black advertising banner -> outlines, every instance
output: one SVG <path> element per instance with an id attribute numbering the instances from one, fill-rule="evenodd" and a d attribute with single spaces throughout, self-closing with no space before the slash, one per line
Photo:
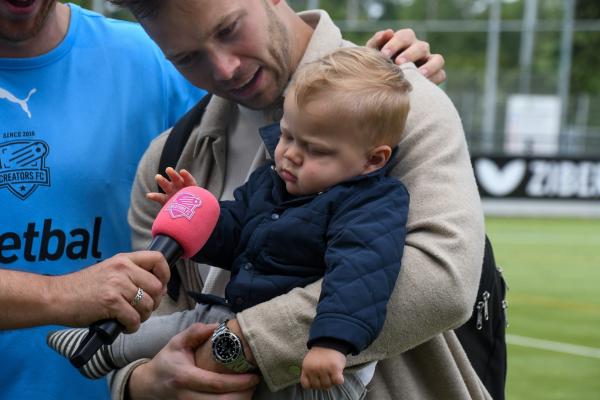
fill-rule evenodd
<path id="1" fill-rule="evenodd" d="M 480 156 L 476 156 L 471 158 L 480 193 L 483 198 L 506 198 L 540 200 L 600 200 L 600 159 L 582 159 L 563 157 Z"/>

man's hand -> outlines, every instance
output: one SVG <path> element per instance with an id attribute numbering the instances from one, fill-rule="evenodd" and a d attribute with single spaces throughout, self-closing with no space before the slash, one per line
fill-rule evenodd
<path id="1" fill-rule="evenodd" d="M 136 368 L 131 375 L 128 387 L 130 399 L 134 400 L 167 399 L 187 399 L 202 400 L 211 399 L 250 400 L 255 387 L 259 382 L 258 376 L 253 374 L 221 374 L 209 371 L 196 367 L 194 360 L 195 349 L 208 340 L 214 330 L 215 325 L 207 325 L 196 323 L 172 338 L 169 342 L 151 361 Z"/>
<path id="2" fill-rule="evenodd" d="M 327 348 L 315 346 L 311 348 L 303 360 L 302 371 L 300 381 L 303 388 L 308 389 L 329 389 L 334 385 L 338 385 L 344 383 L 343 371 L 346 364 L 346 356 L 338 351 Z"/>
<path id="3" fill-rule="evenodd" d="M 85 326 L 102 319 L 115 318 L 125 326 L 127 332 L 135 332 L 139 327 L 140 323 L 148 318 L 153 310 L 157 308 L 166 289 L 166 284 L 170 277 L 169 267 L 163 255 L 155 251 L 140 251 L 131 253 L 118 254 L 106 260 L 77 272 L 51 278 L 48 285 L 50 293 L 55 293 L 51 307 L 55 307 L 56 323 L 72 326 Z M 139 304 L 133 305 L 132 302 L 139 288 L 145 292 Z"/>
<path id="4" fill-rule="evenodd" d="M 442 55 L 438 54 L 431 54 L 429 43 L 418 39 L 412 29 L 403 29 L 395 32 L 390 29 L 377 32 L 370 38 L 366 44 L 367 47 L 378 49 L 385 55 L 393 59 L 395 63 L 399 65 L 408 62 L 413 62 L 418 66 L 421 73 L 434 83 L 439 84 L 446 80 L 446 74 L 444 70 L 445 61 Z"/>

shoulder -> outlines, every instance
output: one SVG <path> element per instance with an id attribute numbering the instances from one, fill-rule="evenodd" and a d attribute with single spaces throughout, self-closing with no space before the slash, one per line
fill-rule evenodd
<path id="1" fill-rule="evenodd" d="M 78 36 L 90 41 L 83 44 L 97 43 L 103 47 L 108 48 L 112 51 L 119 51 L 119 50 L 131 52 L 138 56 L 145 54 L 161 59 L 164 58 L 158 47 L 151 39 L 139 24 L 133 22 L 108 18 L 92 11 L 77 7 L 72 7 L 73 12 L 79 12 L 79 16 L 80 20 L 78 28 Z M 92 42 L 95 38 L 96 42 Z"/>
<path id="2" fill-rule="evenodd" d="M 408 204 L 409 193 L 406 187 L 401 181 L 394 177 L 390 176 L 382 176 L 380 177 L 375 177 L 366 181 L 365 184 L 360 186 L 355 189 L 356 194 L 354 197 L 359 201 L 372 204 L 377 206 L 384 207 L 405 208 Z"/>
<path id="3" fill-rule="evenodd" d="M 400 67 L 407 81 L 411 84 L 412 88 L 410 95 L 410 110 L 408 118 L 413 120 L 423 118 L 433 119 L 442 117 L 443 118 L 458 119 L 458 114 L 452 102 L 448 96 L 440 87 L 424 77 L 413 63 L 406 63 Z"/>
<path id="4" fill-rule="evenodd" d="M 106 17 L 98 13 L 79 7 L 72 7 L 73 13 L 79 13 L 82 25 L 87 28 L 96 30 L 98 32 L 109 34 L 111 37 L 121 33 L 127 33 L 136 36 L 143 34 L 149 41 L 150 39 L 138 23 Z M 127 41 L 127 38 L 121 38 L 126 41 Z"/>
<path id="5" fill-rule="evenodd" d="M 390 177 L 365 180 L 354 186 L 345 190 L 345 195 L 337 199 L 330 208 L 330 220 L 329 232 L 334 235 L 345 230 L 358 231 L 369 237 L 376 237 L 393 232 L 394 238 L 397 232 L 403 233 L 407 222 L 409 207 L 409 195 L 404 185 L 399 181 Z"/>
<path id="6" fill-rule="evenodd" d="M 398 193 L 405 195 L 408 195 L 409 193 L 406 187 L 402 181 L 390 175 L 386 175 L 379 180 L 376 184 L 377 189 L 379 193 L 385 193 L 383 194 L 391 193 L 389 194 Z"/>
<path id="7" fill-rule="evenodd" d="M 408 191 L 403 183 L 394 177 L 388 176 L 382 176 L 359 180 L 349 185 L 339 185 L 335 187 L 327 194 L 332 202 L 338 206 L 334 209 L 339 213 L 354 212 L 361 209 L 370 212 L 376 212 L 378 207 L 383 207 L 404 208 L 408 206 L 408 200 L 409 196 Z"/>
<path id="8" fill-rule="evenodd" d="M 247 182 L 248 185 L 255 188 L 259 186 L 263 186 L 269 184 L 270 187 L 273 181 L 273 177 L 272 168 L 273 164 L 270 162 L 259 167 L 254 171 L 250 175 Z"/>
<path id="9" fill-rule="evenodd" d="M 167 139 L 172 129 L 169 129 L 158 136 L 152 140 L 150 144 L 146 150 L 139 164 L 138 169 L 138 174 L 147 174 L 153 178 L 156 173 L 158 173 L 158 168 L 160 163 L 160 159 Z"/>

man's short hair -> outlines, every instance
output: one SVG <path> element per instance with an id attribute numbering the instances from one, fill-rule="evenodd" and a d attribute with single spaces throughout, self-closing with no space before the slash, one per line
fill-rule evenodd
<path id="1" fill-rule="evenodd" d="M 340 49 L 314 62 L 309 63 L 298 69 L 291 82 L 290 89 L 294 96 L 297 104 L 300 108 L 317 99 L 327 99 L 328 111 L 332 111 L 332 118 L 342 118 L 356 122 L 359 129 L 367 135 L 366 139 L 373 144 L 387 144 L 394 147 L 398 142 L 404 130 L 409 107 L 409 92 L 412 88 L 400 68 L 377 50 L 363 47 L 349 47 Z"/>

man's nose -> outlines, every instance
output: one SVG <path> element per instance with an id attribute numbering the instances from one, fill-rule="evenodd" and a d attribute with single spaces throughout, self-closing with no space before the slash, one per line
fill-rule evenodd
<path id="1" fill-rule="evenodd" d="M 217 81 L 228 81 L 234 78 L 236 72 L 240 65 L 240 60 L 236 55 L 216 51 L 211 58 L 213 73 L 213 78 Z"/>

